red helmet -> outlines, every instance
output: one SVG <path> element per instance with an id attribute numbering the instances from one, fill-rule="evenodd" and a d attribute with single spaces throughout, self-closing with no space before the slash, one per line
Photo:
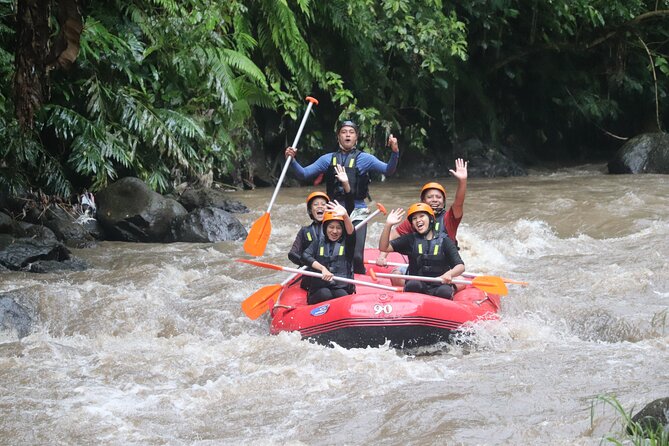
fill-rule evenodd
<path id="1" fill-rule="evenodd" d="M 434 220 L 434 212 L 432 208 L 428 205 L 424 203 L 420 202 L 410 206 L 407 212 L 407 220 L 411 221 L 411 216 L 416 213 L 421 212 L 427 213 L 431 220 Z"/>
<path id="2" fill-rule="evenodd" d="M 444 199 L 446 198 L 446 191 L 444 187 L 440 184 L 435 182 L 429 182 L 424 185 L 421 190 L 420 197 L 422 201 L 424 195 L 427 190 L 431 189 L 435 189 L 440 191 L 443 195 Z"/>
<path id="3" fill-rule="evenodd" d="M 313 219 L 313 217 L 311 213 L 311 208 L 310 210 L 312 200 L 316 199 L 317 198 L 322 198 L 326 200 L 326 202 L 329 202 L 330 200 L 327 194 L 323 192 L 319 191 L 315 191 L 308 195 L 307 199 L 306 200 L 307 210 L 309 217 Z"/>

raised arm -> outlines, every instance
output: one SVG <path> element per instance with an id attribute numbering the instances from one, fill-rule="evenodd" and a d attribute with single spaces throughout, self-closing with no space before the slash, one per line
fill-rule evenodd
<path id="1" fill-rule="evenodd" d="M 468 175 L 467 170 L 468 162 L 460 158 L 457 158 L 455 164 L 455 170 L 451 169 L 448 171 L 458 180 L 458 184 L 453 202 L 451 206 L 454 218 L 458 219 L 463 216 L 464 209 L 463 209 L 467 185 L 467 177 Z"/>
<path id="2" fill-rule="evenodd" d="M 386 223 L 380 237 L 379 242 L 379 250 L 383 252 L 392 252 L 393 250 L 392 246 L 389 242 L 390 238 L 390 233 L 393 226 L 401 222 L 404 217 L 405 212 L 402 208 L 398 208 L 393 210 L 388 214 L 387 218 Z"/>
<path id="3" fill-rule="evenodd" d="M 290 165 L 293 172 L 296 178 L 301 181 L 307 180 L 317 175 L 326 171 L 329 165 L 331 154 L 325 154 L 320 157 L 313 163 L 305 167 L 302 166 L 295 158 L 298 149 L 291 147 L 286 147 L 284 154 L 286 158 L 293 157 L 293 160 Z"/>
<path id="4" fill-rule="evenodd" d="M 344 206 L 349 214 L 350 215 L 353 211 L 355 207 L 355 198 L 352 192 L 349 180 L 347 175 L 346 170 L 342 165 L 338 164 L 334 166 L 335 170 L 335 175 L 339 182 L 341 183 L 345 193 L 344 196 Z"/>
<path id="5" fill-rule="evenodd" d="M 345 230 L 348 235 L 353 234 L 354 230 L 354 227 L 347 212 L 345 207 L 338 203 L 339 202 L 335 200 L 326 204 L 326 209 L 333 212 L 337 215 L 343 217 Z"/>

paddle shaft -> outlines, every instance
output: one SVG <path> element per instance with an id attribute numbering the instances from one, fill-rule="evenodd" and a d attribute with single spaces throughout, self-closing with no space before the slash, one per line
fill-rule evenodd
<path id="1" fill-rule="evenodd" d="M 419 281 L 445 283 L 438 277 L 419 276 L 411 275 L 394 274 L 386 273 L 375 273 L 375 275 L 379 277 L 392 278 L 398 278 L 408 280 L 417 280 Z M 450 283 L 459 284 L 472 284 L 472 281 L 463 280 L 459 279 L 453 279 Z"/>
<path id="2" fill-rule="evenodd" d="M 278 194 L 278 192 L 287 172 L 289 166 L 293 158 L 289 156 L 287 158 L 278 181 L 268 206 L 267 213 L 269 213 L 273 205 Z M 298 142 L 300 138 L 308 117 L 311 110 L 313 106 L 315 99 L 307 97 L 309 103 L 306 110 L 296 135 L 291 147 L 296 148 Z"/>
<path id="3" fill-rule="evenodd" d="M 381 285 L 363 281 L 336 276 L 333 276 L 333 280 L 345 283 L 357 284 L 386 290 L 391 291 L 397 291 L 401 290 L 401 288 L 389 286 Z M 318 278 L 322 278 L 323 274 L 321 273 L 308 271 L 294 268 L 286 267 L 281 267 L 281 271 L 290 272 Z"/>
<path id="4" fill-rule="evenodd" d="M 502 277 L 503 282 L 507 283 L 520 285 L 524 287 L 528 286 L 528 282 L 520 281 L 515 280 Z M 467 277 L 478 277 L 484 275 L 479 273 L 473 273 L 465 272 L 460 275 Z M 408 265 L 404 263 L 394 262 L 385 262 L 389 266 L 397 266 L 399 267 Z M 365 263 L 370 264 L 376 265 L 376 260 L 366 260 Z M 408 276 L 404 275 L 400 278 L 405 278 Z M 376 274 L 380 276 L 381 272 Z"/>

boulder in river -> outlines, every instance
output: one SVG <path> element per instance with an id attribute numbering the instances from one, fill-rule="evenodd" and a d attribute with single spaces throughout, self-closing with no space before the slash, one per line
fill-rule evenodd
<path id="1" fill-rule="evenodd" d="M 175 220 L 172 232 L 174 241 L 199 243 L 215 242 L 231 240 L 244 240 L 247 235 L 247 231 L 239 221 L 227 211 L 214 207 L 207 207 L 194 210 L 185 216 L 179 217 Z"/>
<path id="2" fill-rule="evenodd" d="M 669 134 L 663 133 L 646 133 L 637 136 L 629 140 L 619 149 L 614 158 L 608 164 L 609 173 L 614 174 L 635 174 L 646 173 L 669 174 Z"/>
<path id="3" fill-rule="evenodd" d="M 631 434 L 640 434 L 646 437 L 654 436 L 655 438 L 659 438 L 659 433 L 666 429 L 669 429 L 669 397 L 657 399 L 646 405 L 645 407 L 632 417 L 631 422 L 636 426 L 640 427 L 643 432 L 635 432 L 635 427 L 628 425 L 628 432 Z"/>
<path id="4" fill-rule="evenodd" d="M 28 336 L 32 328 L 33 322 L 35 318 L 34 311 L 19 303 L 17 298 L 10 293 L 0 293 L 0 331 L 7 332 L 15 332 L 19 339 Z"/>
<path id="5" fill-rule="evenodd" d="M 175 218 L 187 215 L 186 209 L 174 199 L 164 197 L 151 189 L 141 179 L 130 177 L 126 177 L 112 184 L 97 194 L 96 198 L 98 206 L 97 211 L 97 217 L 104 229 L 108 239 L 112 240 L 136 242 L 161 242 L 170 241 L 171 234 L 170 229 Z"/>

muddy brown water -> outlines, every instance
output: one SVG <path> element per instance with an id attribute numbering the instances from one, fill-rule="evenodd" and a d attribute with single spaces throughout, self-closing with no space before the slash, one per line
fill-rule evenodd
<path id="1" fill-rule="evenodd" d="M 666 315 L 669 302 L 669 176 L 604 176 L 602 166 L 583 167 L 508 179 L 470 179 L 463 222 L 458 233 L 467 270 L 530 281 L 528 288 L 513 287 L 503 301 L 501 320 L 473 326 L 469 343 L 459 346 L 440 346 L 407 354 L 387 348 L 347 350 L 313 345 L 294 334 L 268 335 L 268 319 L 248 320 L 240 310 L 240 302 L 262 286 L 283 281 L 284 274 L 232 262 L 243 255 L 242 243 L 152 245 L 104 242 L 93 249 L 75 251 L 92 266 L 88 271 L 45 275 L 14 273 L 0 275 L 0 290 L 22 292 L 33 298 L 39 317 L 33 334 L 20 340 L 6 331 L 0 341 L 0 436 L 2 444 L 271 444 L 482 445 L 503 444 L 598 445 L 605 436 L 622 430 L 618 415 L 597 396 L 614 396 L 627 410 L 638 409 L 656 398 L 669 396 L 669 322 Z M 283 188 L 271 212 L 272 234 L 263 260 L 289 266 L 285 256 L 299 227 L 307 222 L 303 198 L 314 188 Z M 412 204 L 422 183 L 392 180 L 371 185 L 372 196 L 388 208 Z M 234 193 L 253 213 L 239 216 L 247 227 L 265 211 L 272 189 Z M 383 225 L 379 218 L 369 225 L 367 245 L 375 246 Z M 440 178 L 452 198 L 456 181 Z"/>

